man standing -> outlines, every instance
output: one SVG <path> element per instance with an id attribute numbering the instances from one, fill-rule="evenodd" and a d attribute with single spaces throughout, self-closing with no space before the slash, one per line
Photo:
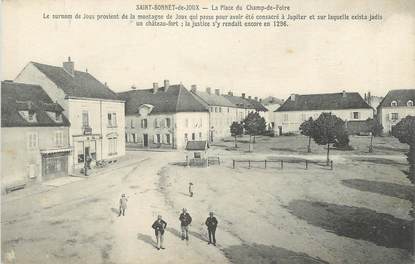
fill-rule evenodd
<path id="1" fill-rule="evenodd" d="M 193 184 L 191 181 L 189 184 L 189 196 L 192 197 L 193 197 L 193 193 L 194 195 L 193 190 Z"/>
<path id="2" fill-rule="evenodd" d="M 210 212 L 209 215 L 209 217 L 207 218 L 205 223 L 208 229 L 209 239 L 209 240 L 208 244 L 212 244 L 213 241 L 213 245 L 216 246 L 216 241 L 215 236 L 216 228 L 218 223 L 217 219 L 213 216 L 213 212 Z"/>
<path id="3" fill-rule="evenodd" d="M 119 202 L 120 203 L 119 208 L 119 216 L 121 216 L 121 213 L 124 217 L 125 215 L 125 211 L 127 207 L 127 203 L 128 199 L 127 199 L 125 194 L 122 194 Z"/>
<path id="4" fill-rule="evenodd" d="M 164 231 L 167 225 L 167 223 L 163 220 L 161 215 L 158 215 L 158 219 L 153 223 L 152 227 L 155 231 L 155 235 L 157 240 L 157 250 L 164 249 L 165 249 L 163 246 L 164 235 Z"/>
<path id="5" fill-rule="evenodd" d="M 191 224 L 192 220 L 191 216 L 190 215 L 187 211 L 186 208 L 183 208 L 183 210 L 181 214 L 180 215 L 179 219 L 181 223 L 181 229 L 182 235 L 181 239 L 184 240 L 184 239 L 189 240 L 189 235 L 188 237 L 189 229 L 189 225 Z"/>

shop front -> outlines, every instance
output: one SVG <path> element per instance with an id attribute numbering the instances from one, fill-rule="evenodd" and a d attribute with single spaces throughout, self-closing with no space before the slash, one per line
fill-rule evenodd
<path id="1" fill-rule="evenodd" d="M 87 136 L 83 135 L 81 136 L 73 136 L 74 147 L 73 164 L 76 169 L 85 168 L 90 160 L 90 166 L 95 164 L 97 160 L 101 159 L 99 152 L 101 141 L 102 139 L 100 135 L 89 135 Z"/>
<path id="2" fill-rule="evenodd" d="M 57 149 L 41 150 L 42 170 L 42 181 L 51 179 L 68 175 L 68 164 L 71 151 L 71 148 L 66 148 L 62 149 Z"/>

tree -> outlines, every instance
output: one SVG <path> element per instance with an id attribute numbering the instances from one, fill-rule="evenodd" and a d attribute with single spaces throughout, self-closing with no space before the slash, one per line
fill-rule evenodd
<path id="1" fill-rule="evenodd" d="M 329 113 L 322 113 L 317 120 L 314 121 L 314 126 L 312 132 L 312 137 L 315 142 L 320 145 L 327 145 L 327 165 L 329 165 L 330 159 L 329 160 L 330 148 L 330 144 L 333 144 L 337 142 L 337 138 L 339 134 L 345 133 L 345 122 L 336 116 Z"/>
<path id="2" fill-rule="evenodd" d="M 255 142 L 255 136 L 258 135 L 264 134 L 266 129 L 266 123 L 264 118 L 259 115 L 260 114 L 256 112 L 252 112 L 247 115 L 243 122 L 243 126 L 246 132 L 246 133 L 250 135 L 250 138 L 249 151 L 251 151 L 251 143 L 252 135 L 254 138 L 254 144 Z"/>
<path id="3" fill-rule="evenodd" d="M 373 151 L 373 138 L 381 135 L 383 128 L 383 127 L 378 120 L 379 119 L 372 119 L 370 118 L 366 121 L 369 122 L 369 127 L 371 135 L 370 145 L 369 148 L 369 152 L 372 153 Z"/>
<path id="4" fill-rule="evenodd" d="M 230 127 L 230 131 L 232 136 L 234 136 L 235 141 L 234 139 L 235 148 L 237 148 L 237 136 L 239 136 L 243 134 L 243 125 L 241 123 L 237 122 L 233 122 Z"/>
<path id="5" fill-rule="evenodd" d="M 307 136 L 309 140 L 308 145 L 307 152 L 310 153 L 311 153 L 311 141 L 312 133 L 314 125 L 314 121 L 311 116 L 309 119 L 309 120 L 304 121 L 300 126 L 299 129 L 302 135 Z"/>
<path id="6" fill-rule="evenodd" d="M 415 181 L 415 116 L 407 116 L 396 124 L 392 129 L 392 135 L 397 138 L 402 143 L 409 144 L 409 152 L 405 154 L 407 155 L 407 160 L 409 164 L 409 179 L 413 184 Z"/>

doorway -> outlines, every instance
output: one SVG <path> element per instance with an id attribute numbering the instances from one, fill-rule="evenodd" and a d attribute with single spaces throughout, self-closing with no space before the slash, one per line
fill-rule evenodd
<path id="1" fill-rule="evenodd" d="M 143 134 L 143 143 L 144 147 L 148 147 L 148 134 Z"/>

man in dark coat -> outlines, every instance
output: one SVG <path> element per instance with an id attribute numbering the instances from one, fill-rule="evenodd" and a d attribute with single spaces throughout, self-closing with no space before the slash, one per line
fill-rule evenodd
<path id="1" fill-rule="evenodd" d="M 217 219 L 213 216 L 213 212 L 210 212 L 209 215 L 209 217 L 207 218 L 205 223 L 208 229 L 209 239 L 209 240 L 208 244 L 212 244 L 213 241 L 213 245 L 216 246 L 216 241 L 215 236 L 216 228 L 218 224 L 218 223 Z"/>
<path id="2" fill-rule="evenodd" d="M 192 220 L 192 218 L 185 208 L 183 208 L 183 210 L 181 214 L 180 215 L 179 219 L 181 223 L 182 240 L 187 239 L 185 240 L 189 240 L 189 235 L 188 237 L 189 229 L 189 225 L 191 224 Z"/>
<path id="3" fill-rule="evenodd" d="M 164 236 L 164 232 L 167 225 L 167 223 L 163 220 L 161 215 L 159 215 L 157 220 L 153 223 L 152 227 L 155 231 L 155 235 L 157 240 L 157 250 L 164 249 L 165 249 L 163 246 Z"/>

